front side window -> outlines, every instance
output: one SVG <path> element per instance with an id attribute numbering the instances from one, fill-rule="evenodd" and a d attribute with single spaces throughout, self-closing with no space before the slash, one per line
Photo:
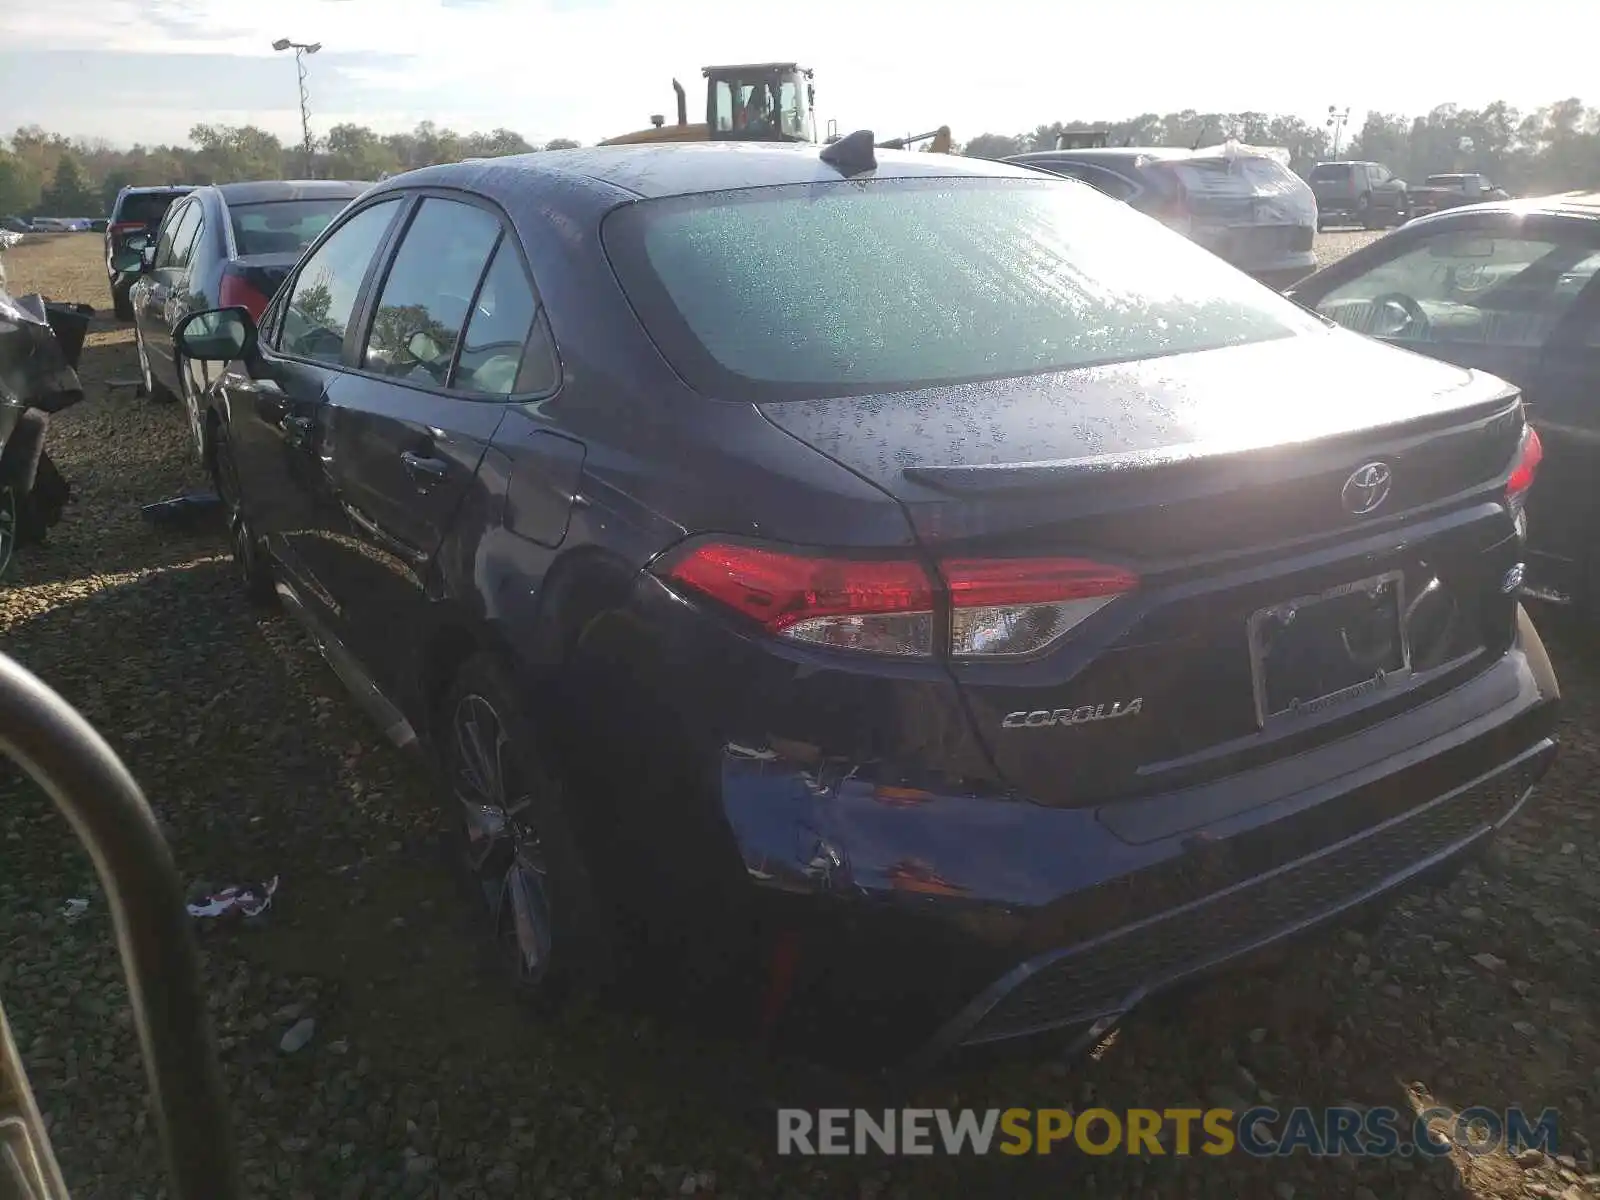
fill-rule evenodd
<path id="1" fill-rule="evenodd" d="M 191 201 L 172 210 L 164 221 L 158 235 L 156 249 L 152 265 L 158 269 L 171 266 L 175 256 L 174 246 L 179 231 L 190 219 L 195 207 Z"/>
<path id="2" fill-rule="evenodd" d="M 296 278 L 280 322 L 278 347 L 282 353 L 333 364 L 342 360 L 350 319 L 367 273 L 400 203 L 397 196 L 361 210 L 331 234 L 303 265 Z"/>
<path id="3" fill-rule="evenodd" d="M 1476 230 L 1441 231 L 1329 292 L 1316 305 L 1318 312 L 1357 332 L 1409 343 L 1463 342 L 1515 347 L 1542 347 L 1591 281 L 1600 260 L 1593 247 L 1576 238 L 1504 236 Z"/>
<path id="4" fill-rule="evenodd" d="M 474 297 L 502 228 L 497 218 L 482 208 L 450 200 L 425 198 L 406 231 L 385 280 L 373 318 L 362 364 L 365 369 L 432 387 L 445 387 L 458 340 L 474 311 Z"/>
<path id="5" fill-rule="evenodd" d="M 1229 267 L 1214 255 L 1094 190 L 1050 180 L 969 178 L 958 181 L 890 179 L 752 189 L 639 202 L 614 211 L 602 227 L 608 255 L 647 330 L 682 377 L 706 394 L 758 401 L 902 390 L 1045 372 L 1261 341 L 1322 328 L 1296 305 Z"/>

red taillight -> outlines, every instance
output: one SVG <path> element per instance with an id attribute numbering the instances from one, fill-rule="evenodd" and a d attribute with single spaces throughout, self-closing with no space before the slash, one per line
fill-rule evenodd
<path id="1" fill-rule="evenodd" d="M 1507 500 L 1513 504 L 1519 503 L 1534 483 L 1543 456 L 1542 443 L 1535 429 L 1531 426 L 1526 426 L 1506 487 Z"/>
<path id="2" fill-rule="evenodd" d="M 107 231 L 113 235 L 138 231 L 144 231 L 146 227 L 143 222 L 135 221 L 131 222 L 118 222 L 111 224 Z"/>
<path id="3" fill-rule="evenodd" d="M 759 547 L 710 542 L 672 559 L 661 573 L 671 582 L 717 601 L 755 621 L 776 636 L 832 648 L 925 658 L 933 654 L 937 604 L 935 585 L 916 559 L 864 560 L 796 554 Z M 949 654 L 958 657 L 1012 657 L 1031 654 L 1049 645 L 1106 603 L 1138 586 L 1137 576 L 1125 570 L 1079 559 L 950 559 L 939 564 L 950 606 Z"/>
<path id="4" fill-rule="evenodd" d="M 243 277 L 224 272 L 219 290 L 218 307 L 244 307 L 254 318 L 259 319 L 270 299 Z"/>

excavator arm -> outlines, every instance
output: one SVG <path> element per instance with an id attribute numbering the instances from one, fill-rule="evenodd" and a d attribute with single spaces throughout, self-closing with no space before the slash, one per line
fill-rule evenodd
<path id="1" fill-rule="evenodd" d="M 917 142 L 927 142 L 920 149 L 925 152 L 949 154 L 954 153 L 952 134 L 949 126 L 945 125 L 936 130 L 877 143 L 878 148 L 895 149 L 904 149 Z"/>

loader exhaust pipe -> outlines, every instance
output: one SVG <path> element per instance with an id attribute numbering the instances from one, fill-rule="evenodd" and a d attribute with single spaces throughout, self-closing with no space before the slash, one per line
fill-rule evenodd
<path id="1" fill-rule="evenodd" d="M 672 85 L 677 97 L 677 122 L 680 127 L 688 125 L 687 114 L 687 99 L 685 89 L 678 80 L 672 79 Z"/>

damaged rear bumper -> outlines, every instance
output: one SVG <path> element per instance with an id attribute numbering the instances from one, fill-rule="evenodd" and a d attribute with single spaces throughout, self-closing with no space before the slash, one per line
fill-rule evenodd
<path id="1" fill-rule="evenodd" d="M 955 1049 L 1061 1030 L 1093 1038 L 1144 998 L 1392 898 L 1474 851 L 1518 811 L 1553 759 L 1557 685 L 1543 648 L 1524 613 L 1519 615 L 1517 644 L 1493 666 L 1439 698 L 1351 740 L 1228 779 L 1225 812 L 1197 789 L 1099 810 L 1044 807 L 1016 799 L 921 792 L 816 778 L 768 751 L 735 748 L 724 758 L 723 805 L 764 921 L 802 930 L 808 998 L 829 1007 L 853 1033 L 894 1057 L 930 1060 Z"/>

